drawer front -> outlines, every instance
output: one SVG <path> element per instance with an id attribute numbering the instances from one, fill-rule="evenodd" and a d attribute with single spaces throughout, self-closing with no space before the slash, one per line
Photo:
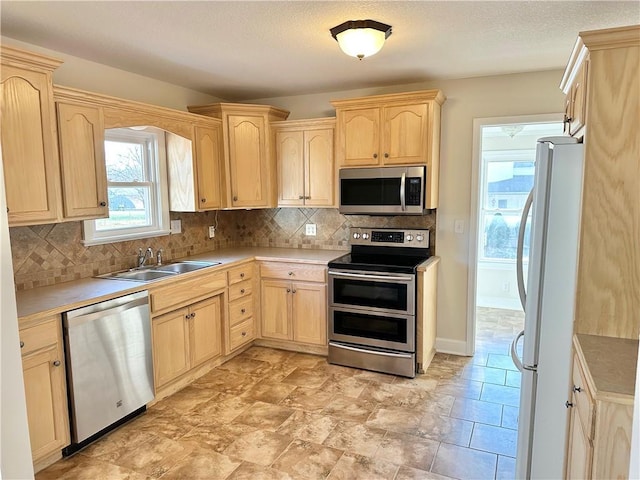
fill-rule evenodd
<path id="1" fill-rule="evenodd" d="M 189 279 L 180 280 L 176 280 L 171 285 L 150 291 L 150 295 L 151 309 L 154 313 L 187 304 L 193 301 L 226 287 L 226 276 L 224 272 L 217 272 L 219 273 L 208 274 Z"/>
<path id="2" fill-rule="evenodd" d="M 233 285 L 240 282 L 253 278 L 254 266 L 253 262 L 236 267 L 232 268 L 228 270 L 228 281 L 229 285 Z"/>
<path id="3" fill-rule="evenodd" d="M 26 355 L 42 348 L 57 344 L 60 325 L 60 319 L 57 315 L 48 320 L 35 326 L 20 330 L 19 335 L 22 355 Z"/>
<path id="4" fill-rule="evenodd" d="M 253 315 L 253 300 L 251 297 L 246 299 L 237 301 L 229 304 L 229 324 L 233 326 L 245 320 Z"/>
<path id="5" fill-rule="evenodd" d="M 310 281 L 315 282 L 320 282 L 324 283 L 326 280 L 326 267 L 317 265 L 274 262 L 263 262 L 261 265 L 261 278 L 267 278 L 284 279 Z"/>
<path id="6" fill-rule="evenodd" d="M 229 287 L 229 301 L 233 301 L 245 297 L 251 296 L 253 289 L 253 283 L 250 279 L 242 282 L 234 284 Z"/>
<path id="7" fill-rule="evenodd" d="M 578 411 L 578 415 L 584 428 L 584 431 L 589 439 L 593 439 L 593 426 L 594 402 L 587 386 L 580 364 L 576 357 L 574 357 L 573 364 L 572 383 L 573 381 L 573 394 L 572 392 L 574 406 Z M 577 388 L 581 389 L 578 392 Z"/>
<path id="8" fill-rule="evenodd" d="M 253 318 L 250 318 L 246 320 L 230 328 L 230 350 L 233 350 L 254 339 L 255 335 Z"/>

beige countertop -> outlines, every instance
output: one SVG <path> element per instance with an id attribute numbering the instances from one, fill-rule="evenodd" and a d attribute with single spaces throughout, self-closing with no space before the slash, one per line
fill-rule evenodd
<path id="1" fill-rule="evenodd" d="M 588 369 L 588 381 L 596 399 L 601 400 L 609 400 L 613 399 L 624 402 L 629 401 L 633 403 L 635 384 L 638 349 L 638 340 L 581 334 L 576 334 L 574 338 L 574 344 L 576 351 L 582 362 Z"/>
<path id="2" fill-rule="evenodd" d="M 176 277 L 146 283 L 113 279 L 90 278 L 43 287 L 16 292 L 18 316 L 21 323 L 27 322 L 37 317 L 56 314 L 83 306 L 154 287 L 164 282 L 174 281 Z M 346 253 L 346 251 L 334 250 L 283 248 L 254 248 L 249 247 L 222 249 L 174 260 L 196 260 L 221 262 L 219 265 L 180 275 L 180 279 L 192 275 L 226 268 L 245 261 L 258 260 L 265 260 L 321 264 L 325 265 L 333 259 Z"/>

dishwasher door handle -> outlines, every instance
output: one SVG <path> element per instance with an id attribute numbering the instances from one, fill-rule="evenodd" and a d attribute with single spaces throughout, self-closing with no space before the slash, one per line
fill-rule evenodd
<path id="1" fill-rule="evenodd" d="M 82 314 L 72 318 L 66 317 L 66 327 L 72 327 L 81 325 L 113 315 L 117 315 L 129 310 L 143 306 L 148 305 L 148 300 L 147 297 L 136 299 L 116 307 L 100 310 L 85 314 Z"/>

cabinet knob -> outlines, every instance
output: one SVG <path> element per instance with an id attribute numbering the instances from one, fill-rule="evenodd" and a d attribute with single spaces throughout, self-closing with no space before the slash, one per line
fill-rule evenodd
<path id="1" fill-rule="evenodd" d="M 20 341 L 20 348 L 23 348 L 25 344 L 24 345 L 24 341 Z"/>
<path id="2" fill-rule="evenodd" d="M 237 196 L 233 196 L 233 201 L 237 201 L 238 199 L 238 197 Z"/>
<path id="3" fill-rule="evenodd" d="M 98 204 L 102 207 L 104 207 L 108 204 L 107 203 L 103 201 Z"/>
<path id="4" fill-rule="evenodd" d="M 291 271 L 289 271 L 288 274 L 289 276 L 293 276 L 294 273 Z"/>
<path id="5" fill-rule="evenodd" d="M 572 402 L 566 401 L 565 404 L 566 408 L 574 407 L 573 406 L 574 404 Z"/>
<path id="6" fill-rule="evenodd" d="M 191 313 L 190 316 L 191 318 L 195 318 L 196 314 L 195 312 L 193 313 Z"/>
<path id="7" fill-rule="evenodd" d="M 241 289 L 240 292 L 242 294 L 246 293 L 245 292 L 245 289 Z"/>
<path id="8" fill-rule="evenodd" d="M 387 153 L 385 153 L 384 156 L 385 158 L 389 158 L 389 154 Z"/>
<path id="9" fill-rule="evenodd" d="M 9 213 L 10 210 L 8 206 L 6 209 L 7 214 L 8 213 Z"/>
<path id="10" fill-rule="evenodd" d="M 582 391 L 582 388 L 578 386 L 575 386 L 574 384 L 573 390 L 574 392 L 578 392 L 578 393 Z"/>
<path id="11" fill-rule="evenodd" d="M 311 199 L 311 196 L 305 196 L 305 199 Z"/>
<path id="12" fill-rule="evenodd" d="M 244 314 L 246 311 L 246 309 L 244 308 L 241 309 L 241 314 Z"/>
<path id="13" fill-rule="evenodd" d="M 296 289 L 293 289 L 292 292 L 293 293 L 295 294 L 297 291 Z"/>
<path id="14" fill-rule="evenodd" d="M 288 293 L 292 292 L 291 291 L 290 287 L 289 289 L 288 287 L 286 291 L 288 292 L 286 293 Z"/>
<path id="15" fill-rule="evenodd" d="M 378 154 L 376 153 L 374 153 L 373 156 L 374 159 L 377 159 L 378 158 Z"/>
<path id="16" fill-rule="evenodd" d="M 53 366 L 58 367 L 62 364 L 61 363 L 59 360 L 55 360 L 53 363 Z"/>
<path id="17" fill-rule="evenodd" d="M 206 198 L 201 198 L 201 203 L 205 203 L 206 202 Z"/>
<path id="18" fill-rule="evenodd" d="M 190 318 L 190 314 L 186 314 L 185 317 L 186 320 L 189 320 Z"/>
<path id="19" fill-rule="evenodd" d="M 305 199 L 306 197 L 302 195 L 299 195 L 298 199 Z"/>
<path id="20" fill-rule="evenodd" d="M 240 273 L 240 278 L 244 278 L 245 276 L 245 274 L 244 273 Z"/>
<path id="21" fill-rule="evenodd" d="M 248 333 L 243 331 L 241 334 L 243 338 L 244 337 L 247 335 L 247 334 Z"/>
<path id="22" fill-rule="evenodd" d="M 573 120 L 574 119 L 570 117 L 565 114 L 564 117 L 563 123 L 567 124 L 572 122 Z"/>

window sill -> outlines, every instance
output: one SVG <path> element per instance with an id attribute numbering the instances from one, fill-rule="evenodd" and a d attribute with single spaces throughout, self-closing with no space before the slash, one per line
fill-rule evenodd
<path id="1" fill-rule="evenodd" d="M 83 240 L 81 241 L 84 246 L 90 246 L 121 242 L 140 239 L 151 238 L 170 235 L 171 234 L 170 230 L 160 230 L 156 231 L 140 233 L 134 233 L 127 235 L 120 235 L 109 237 L 104 237 L 94 238 L 90 240 Z"/>

